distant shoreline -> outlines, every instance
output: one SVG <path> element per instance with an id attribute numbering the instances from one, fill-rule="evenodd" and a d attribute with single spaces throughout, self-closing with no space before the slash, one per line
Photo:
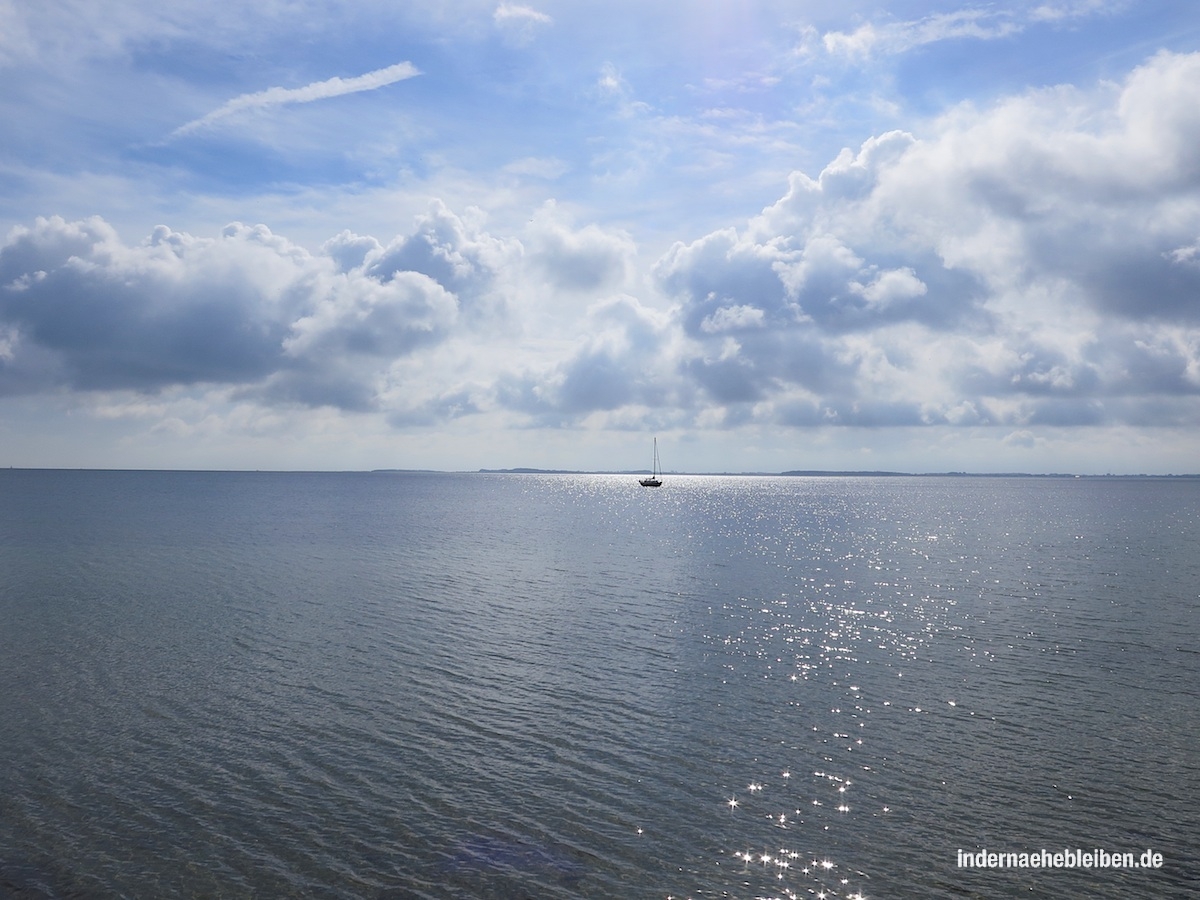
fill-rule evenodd
<path id="1" fill-rule="evenodd" d="M 681 472 L 667 471 L 663 476 L 792 477 L 951 477 L 976 478 L 1200 478 L 1200 473 L 1164 474 L 1142 473 L 1117 474 L 1113 473 L 1095 474 L 1010 472 L 973 472 L 957 471 L 925 473 L 877 470 L 789 470 L 780 472 Z M 519 468 L 503 469 L 479 469 L 477 474 L 602 475 L 636 476 L 649 474 L 649 470 L 578 470 Z M 395 472 L 412 472 L 418 470 L 372 470 L 380 473 Z"/>

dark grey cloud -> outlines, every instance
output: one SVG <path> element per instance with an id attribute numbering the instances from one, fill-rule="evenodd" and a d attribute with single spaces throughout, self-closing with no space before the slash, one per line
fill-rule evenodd
<path id="1" fill-rule="evenodd" d="M 1138 321 L 1153 320 L 1177 322 L 1200 323 L 1200 267 L 1190 261 L 1180 261 L 1172 256 L 1171 248 L 1115 246 L 1087 260 L 1076 277 L 1100 310 Z"/>
<path id="2" fill-rule="evenodd" d="M 826 424 L 863 427 L 885 427 L 926 425 L 932 423 L 918 403 L 911 401 L 876 401 L 846 400 L 825 406 L 822 410 L 822 418 Z"/>
<path id="3" fill-rule="evenodd" d="M 1106 335 L 1100 345 L 1104 356 L 1100 364 L 1106 372 L 1112 372 L 1111 387 L 1113 393 L 1125 395 L 1168 398 L 1200 395 L 1200 358 L 1197 353 L 1200 343 L 1196 335 L 1170 328 L 1162 333 Z"/>
<path id="4" fill-rule="evenodd" d="M 387 421 L 393 427 L 401 429 L 416 426 L 428 426 L 484 412 L 478 398 L 471 390 L 457 390 L 436 396 L 413 406 L 390 410 L 387 415 Z"/>
<path id="5" fill-rule="evenodd" d="M 68 223 L 51 218 L 20 232 L 0 250 L 0 318 L 19 335 L 17 350 L 55 354 L 60 363 L 45 374 L 64 377 L 72 387 L 84 390 L 118 388 L 153 391 L 172 384 L 233 383 L 262 377 L 279 364 L 286 326 L 255 283 L 235 267 L 208 266 L 210 244 L 195 250 L 161 230 L 140 248 L 124 248 L 112 230 L 102 222 Z M 189 251 L 206 258 L 189 272 L 179 263 Z"/>
<path id="6" fill-rule="evenodd" d="M 970 395 L 994 396 L 1015 395 L 1048 396 L 1091 396 L 1102 388 L 1101 374 L 1096 367 L 1084 360 L 1073 359 L 1061 349 L 1033 341 L 1018 344 L 1019 352 L 1012 355 L 1008 364 L 1000 368 L 986 368 L 969 361 L 963 366 L 958 382 L 959 387 Z"/>
<path id="7" fill-rule="evenodd" d="M 634 372 L 630 371 L 622 355 L 603 348 L 593 348 L 572 359 L 564 370 L 564 377 L 558 391 L 559 401 L 563 407 L 573 412 L 615 409 L 637 401 L 637 380 Z"/>
<path id="8" fill-rule="evenodd" d="M 681 401 L 672 382 L 671 360 L 664 355 L 670 336 L 668 322 L 641 306 L 635 298 L 620 297 L 592 306 L 582 331 L 590 336 L 577 342 L 573 352 L 560 362 L 545 369 L 506 374 L 496 381 L 495 397 L 501 406 L 531 415 L 544 424 L 574 422 L 593 412 L 615 410 L 625 406 L 672 407 Z"/>
<path id="9" fill-rule="evenodd" d="M 262 227 L 229 226 L 218 239 L 199 239 L 160 227 L 138 246 L 125 245 L 110 226 L 98 219 L 73 223 L 51 218 L 14 232 L 0 250 L 0 322 L 7 347 L 0 362 L 0 391 L 30 391 L 64 384 L 78 390 L 130 390 L 152 393 L 173 386 L 215 385 L 236 387 L 239 396 L 352 410 L 373 409 L 375 385 L 381 365 L 445 338 L 458 318 L 458 300 L 445 286 L 417 271 L 391 269 L 385 279 L 365 273 L 363 262 L 382 251 L 377 242 L 344 234 L 333 240 L 328 254 L 311 254 Z"/>
<path id="10" fill-rule="evenodd" d="M 330 407 L 350 412 L 371 412 L 380 408 L 374 385 L 365 378 L 362 371 L 336 363 L 317 365 L 301 361 L 282 368 L 262 382 L 235 392 L 236 399 L 250 400 L 274 406 Z"/>
<path id="11" fill-rule="evenodd" d="M 753 361 L 735 358 L 713 359 L 694 358 L 683 362 L 682 371 L 696 381 L 708 397 L 722 405 L 732 405 L 753 403 L 763 398 L 766 392 L 763 375 Z"/>
<path id="12" fill-rule="evenodd" d="M 796 253 L 780 242 L 762 244 L 746 239 L 730 228 L 712 233 L 689 244 L 677 243 L 656 265 L 654 271 L 661 287 L 667 294 L 682 300 L 682 326 L 689 335 L 702 338 L 712 329 L 705 329 L 705 322 L 712 323 L 722 309 L 745 307 L 761 310 L 768 325 L 794 321 L 796 312 L 787 302 L 787 292 L 777 267 L 796 258 Z"/>
<path id="13" fill-rule="evenodd" d="M 1024 415 L 1022 424 L 1030 425 L 1068 427 L 1107 425 L 1110 419 L 1104 403 L 1095 399 L 1081 400 L 1053 398 L 1036 400 Z"/>

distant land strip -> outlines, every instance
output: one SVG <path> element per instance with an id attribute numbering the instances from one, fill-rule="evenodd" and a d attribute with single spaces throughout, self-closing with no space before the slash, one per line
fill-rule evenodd
<path id="1" fill-rule="evenodd" d="M 995 478 L 1015 477 L 1028 478 L 1200 478 L 1200 473 L 1160 474 L 1085 474 L 1063 473 L 999 472 L 994 473 L 957 471 L 921 473 L 879 470 L 790 470 L 779 472 L 752 471 L 748 472 L 685 472 L 669 471 L 662 474 L 669 476 L 699 475 L 704 476 L 810 477 L 940 477 Z M 576 475 L 642 475 L 651 474 L 647 469 L 627 470 L 577 470 L 520 467 L 499 469 L 479 469 L 478 474 L 553 474 Z M 374 470 L 380 472 L 413 471 L 409 470 Z"/>

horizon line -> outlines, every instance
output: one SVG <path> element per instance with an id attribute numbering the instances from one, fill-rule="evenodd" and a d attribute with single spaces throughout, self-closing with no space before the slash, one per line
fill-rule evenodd
<path id="1" fill-rule="evenodd" d="M 0 470 L 28 472 L 191 473 L 230 474 L 418 474 L 443 475 L 575 475 L 635 476 L 649 474 L 648 469 L 618 470 L 595 470 L 527 467 L 460 469 L 404 468 L 341 469 L 189 468 L 157 467 L 153 468 L 74 466 L 24 466 L 10 465 Z M 1200 472 L 1165 473 L 1143 472 L 1117 472 L 1095 473 L 1002 471 L 993 472 L 952 470 L 919 472 L 884 470 L 844 470 L 799 469 L 779 471 L 668 471 L 662 475 L 673 477 L 958 477 L 976 478 L 999 477 L 1042 478 L 1200 478 Z"/>

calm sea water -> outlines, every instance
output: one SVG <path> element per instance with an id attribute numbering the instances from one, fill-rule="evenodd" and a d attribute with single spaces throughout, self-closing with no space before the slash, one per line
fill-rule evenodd
<path id="1" fill-rule="evenodd" d="M 1200 479 L 670 477 L 662 490 L 641 490 L 632 477 L 577 476 L 0 471 L 0 897 L 689 898 L 1182 897 L 1200 891 Z M 972 870 L 957 867 L 957 850 L 1032 851 L 1048 848 L 1162 853 L 1159 870 Z"/>

